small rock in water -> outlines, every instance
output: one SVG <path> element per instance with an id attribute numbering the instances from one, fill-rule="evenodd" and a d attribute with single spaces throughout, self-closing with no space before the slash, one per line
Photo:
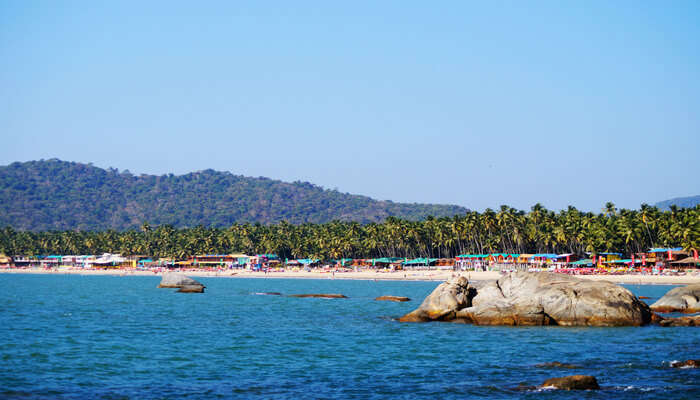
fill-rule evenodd
<path id="1" fill-rule="evenodd" d="M 700 314 L 695 316 L 677 317 L 666 317 L 668 318 L 661 317 L 657 323 L 663 327 L 692 327 L 690 326 L 700 327 Z"/>
<path id="2" fill-rule="evenodd" d="M 373 300 L 380 301 L 387 301 L 402 302 L 406 302 L 411 301 L 411 299 L 407 297 L 397 296 L 381 296 L 376 298 Z"/>
<path id="3" fill-rule="evenodd" d="M 670 363 L 671 368 L 683 368 L 681 369 L 690 368 L 696 368 L 700 367 L 700 359 L 688 359 L 690 360 L 682 361 L 675 361 Z"/>
<path id="4" fill-rule="evenodd" d="M 572 369 L 577 369 L 582 367 L 573 364 L 569 364 L 558 362 L 549 362 L 547 363 L 536 364 L 535 367 L 542 368 L 553 368 Z"/>
<path id="5" fill-rule="evenodd" d="M 541 388 L 551 387 L 562 390 L 594 390 L 601 389 L 595 377 L 584 375 L 573 375 L 563 377 L 547 379 L 540 387 Z"/>
<path id="6" fill-rule="evenodd" d="M 182 293 L 203 293 L 205 287 L 202 285 L 184 285 L 177 290 L 177 292 Z"/>
<path id="7" fill-rule="evenodd" d="M 521 391 L 519 392 L 529 391 L 533 391 L 537 389 L 537 387 L 532 385 L 529 385 L 525 383 L 519 383 L 518 386 L 509 388 L 508 389 L 515 391 Z"/>
<path id="8" fill-rule="evenodd" d="M 289 296 L 291 297 L 306 298 L 324 298 L 328 299 L 341 298 L 347 298 L 347 297 L 341 294 L 294 294 Z"/>

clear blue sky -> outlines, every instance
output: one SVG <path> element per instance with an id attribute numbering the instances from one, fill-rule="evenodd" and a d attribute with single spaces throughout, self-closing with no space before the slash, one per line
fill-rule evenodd
<path id="1" fill-rule="evenodd" d="M 627 208 L 679 196 L 700 194 L 699 140 L 700 136 L 700 1 L 452 2 L 384 1 L 312 2 L 162 1 L 0 1 L 0 164 L 53 157 L 150 174 L 182 173 L 209 168 L 290 181 L 301 180 L 348 192 L 397 201 L 459 204 L 477 210 L 507 204 L 526 210 L 538 201 L 555 210 L 571 205 L 598 212 L 607 200 Z"/>

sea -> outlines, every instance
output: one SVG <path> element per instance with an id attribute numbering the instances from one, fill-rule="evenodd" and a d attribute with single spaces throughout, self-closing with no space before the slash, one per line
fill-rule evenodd
<path id="1" fill-rule="evenodd" d="M 700 399 L 700 369 L 671 369 L 672 360 L 700 359 L 700 328 L 627 327 L 623 328 L 572 327 L 487 327 L 448 323 L 398 323 L 397 318 L 414 309 L 440 282 L 279 279 L 196 278 L 208 287 L 204 294 L 183 294 L 171 289 L 157 289 L 159 276 L 42 275 L 0 274 L 0 399 L 257 399 L 504 399 L 515 398 L 550 399 Z M 576 374 L 595 375 L 602 389 L 597 391 L 571 392 L 533 388 L 549 378 Z M 635 294 L 657 299 L 674 286 L 662 285 L 626 285 Z M 283 295 L 308 293 L 342 293 L 347 299 L 294 298 Z M 405 303 L 374 301 L 380 295 L 408 296 L 413 300 Z M 547 368 L 538 365 L 551 362 L 574 364 L 578 369 Z M 279 292 L 281 296 L 262 293 Z"/>

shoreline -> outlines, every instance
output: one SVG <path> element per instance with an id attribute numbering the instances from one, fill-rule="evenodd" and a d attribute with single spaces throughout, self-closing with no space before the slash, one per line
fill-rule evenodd
<path id="1" fill-rule="evenodd" d="M 390 281 L 437 281 L 442 282 L 459 275 L 466 277 L 470 280 L 478 281 L 497 280 L 501 275 L 500 271 L 462 271 L 458 272 L 433 270 L 429 271 L 400 271 L 388 272 L 366 271 L 353 272 L 297 271 L 273 272 L 233 271 L 217 271 L 183 270 L 178 272 L 194 277 L 233 278 L 298 279 L 343 280 Z M 573 275 L 584 279 L 609 281 L 618 284 L 636 284 L 643 285 L 664 284 L 683 285 L 700 283 L 700 274 L 689 274 L 687 275 Z M 115 276 L 161 276 L 166 270 L 155 271 L 124 269 L 120 270 L 104 270 L 61 268 L 48 270 L 40 268 L 0 268 L 0 274 L 29 274 L 98 276 L 102 275 Z"/>

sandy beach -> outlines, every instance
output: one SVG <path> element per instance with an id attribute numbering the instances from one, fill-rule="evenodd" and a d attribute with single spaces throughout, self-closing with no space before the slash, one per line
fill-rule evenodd
<path id="1" fill-rule="evenodd" d="M 241 270 L 212 271 L 191 269 L 180 271 L 188 276 L 199 277 L 242 278 L 289 279 L 333 279 L 366 280 L 444 281 L 458 275 L 464 276 L 471 280 L 479 281 L 499 279 L 501 272 L 495 271 L 465 271 L 459 272 L 434 270 L 402 271 L 385 272 L 381 271 L 338 272 L 318 271 L 311 271 L 257 272 Z M 680 285 L 700 283 L 700 272 L 681 275 L 576 275 L 579 277 L 592 280 L 604 280 L 616 283 L 633 284 L 673 284 Z M 157 276 L 162 275 L 163 271 L 136 270 L 129 269 L 115 270 L 108 270 L 60 268 L 55 269 L 27 268 L 0 268 L 0 273 L 17 274 L 58 274 L 91 275 L 134 276 Z"/>

